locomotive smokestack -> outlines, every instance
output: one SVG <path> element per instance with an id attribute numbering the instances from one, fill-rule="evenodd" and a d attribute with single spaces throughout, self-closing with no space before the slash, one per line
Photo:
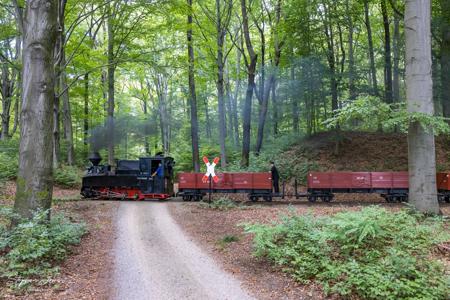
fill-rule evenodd
<path id="1" fill-rule="evenodd" d="M 90 162 L 91 162 L 93 166 L 98 166 L 102 159 L 102 158 L 99 153 L 100 152 L 92 152 L 89 157 L 90 158 L 88 158 Z"/>

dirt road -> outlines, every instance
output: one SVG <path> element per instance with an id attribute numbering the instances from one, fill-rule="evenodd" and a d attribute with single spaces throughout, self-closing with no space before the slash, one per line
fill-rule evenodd
<path id="1" fill-rule="evenodd" d="M 115 272 L 114 277 L 116 289 L 114 294 L 116 299 L 251 299 L 249 295 L 240 287 L 240 283 L 218 267 L 215 262 L 190 240 L 185 235 L 182 230 L 173 220 L 168 211 L 167 203 L 149 202 L 121 202 L 118 214 L 118 237 L 115 243 Z"/>

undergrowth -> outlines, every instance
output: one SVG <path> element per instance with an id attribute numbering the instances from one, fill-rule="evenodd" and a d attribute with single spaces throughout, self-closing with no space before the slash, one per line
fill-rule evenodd
<path id="1" fill-rule="evenodd" d="M 239 241 L 239 237 L 235 235 L 229 234 L 231 235 L 226 235 L 222 237 L 222 238 L 217 241 L 217 246 L 220 247 L 218 248 L 223 250 L 226 248 L 232 243 L 238 242 Z"/>
<path id="2" fill-rule="evenodd" d="M 200 205 L 201 207 L 206 208 L 220 210 L 227 210 L 231 209 L 239 207 L 238 206 L 235 202 L 230 199 L 226 197 L 219 197 L 221 198 L 211 201 L 211 203 L 205 202 L 201 202 Z"/>
<path id="3" fill-rule="evenodd" d="M 254 233 L 254 249 L 257 256 L 264 257 L 281 266 L 297 280 L 303 283 L 316 281 L 322 285 L 326 294 L 338 294 L 346 298 L 356 295 L 363 299 L 448 299 L 450 277 L 444 273 L 444 265 L 432 256 L 432 250 L 435 245 L 450 239 L 450 235 L 441 219 L 424 217 L 405 210 L 393 213 L 378 207 L 369 207 L 357 212 L 342 212 L 330 217 L 317 217 L 310 215 L 292 215 L 282 217 L 279 223 L 271 225 L 249 224 L 244 225 L 246 233 Z"/>
<path id="4" fill-rule="evenodd" d="M 70 252 L 70 246 L 75 245 L 80 243 L 81 238 L 87 231 L 86 227 L 84 223 L 74 223 L 62 214 L 58 213 L 54 215 L 48 220 L 48 211 L 38 211 L 31 220 L 22 220 L 15 226 L 11 226 L 11 219 L 19 219 L 10 208 L 0 206 L 0 278 L 4 280 L 20 282 L 22 279 L 25 283 L 29 278 L 44 278 L 49 277 L 58 272 L 57 263 L 63 260 Z"/>
<path id="5" fill-rule="evenodd" d="M 63 187 L 71 188 L 75 187 L 79 187 L 81 185 L 81 181 L 82 173 L 79 168 L 72 166 L 61 166 L 54 171 L 54 180 L 57 185 Z"/>

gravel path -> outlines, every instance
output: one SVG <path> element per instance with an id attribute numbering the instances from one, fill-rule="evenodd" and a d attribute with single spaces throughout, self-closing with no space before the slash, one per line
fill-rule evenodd
<path id="1" fill-rule="evenodd" d="M 167 203 L 149 202 L 121 202 L 118 213 L 118 237 L 115 243 L 115 272 L 114 276 L 116 289 L 115 294 L 115 299 L 251 299 L 249 295 L 240 287 L 240 283 L 222 270 L 204 252 L 185 236 L 180 227 L 174 222 L 167 209 Z"/>

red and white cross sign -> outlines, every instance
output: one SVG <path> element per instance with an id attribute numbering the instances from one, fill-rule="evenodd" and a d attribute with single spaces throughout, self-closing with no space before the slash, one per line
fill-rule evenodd
<path id="1" fill-rule="evenodd" d="M 211 164 L 206 156 L 205 155 L 203 158 L 204 163 L 206 164 L 207 170 L 205 174 L 202 179 L 203 183 L 209 182 L 208 181 L 210 175 L 212 177 L 214 182 L 217 183 L 219 180 L 218 176 L 215 173 L 215 167 L 219 161 L 221 159 L 218 157 L 214 158 L 214 159 L 212 163 Z"/>

